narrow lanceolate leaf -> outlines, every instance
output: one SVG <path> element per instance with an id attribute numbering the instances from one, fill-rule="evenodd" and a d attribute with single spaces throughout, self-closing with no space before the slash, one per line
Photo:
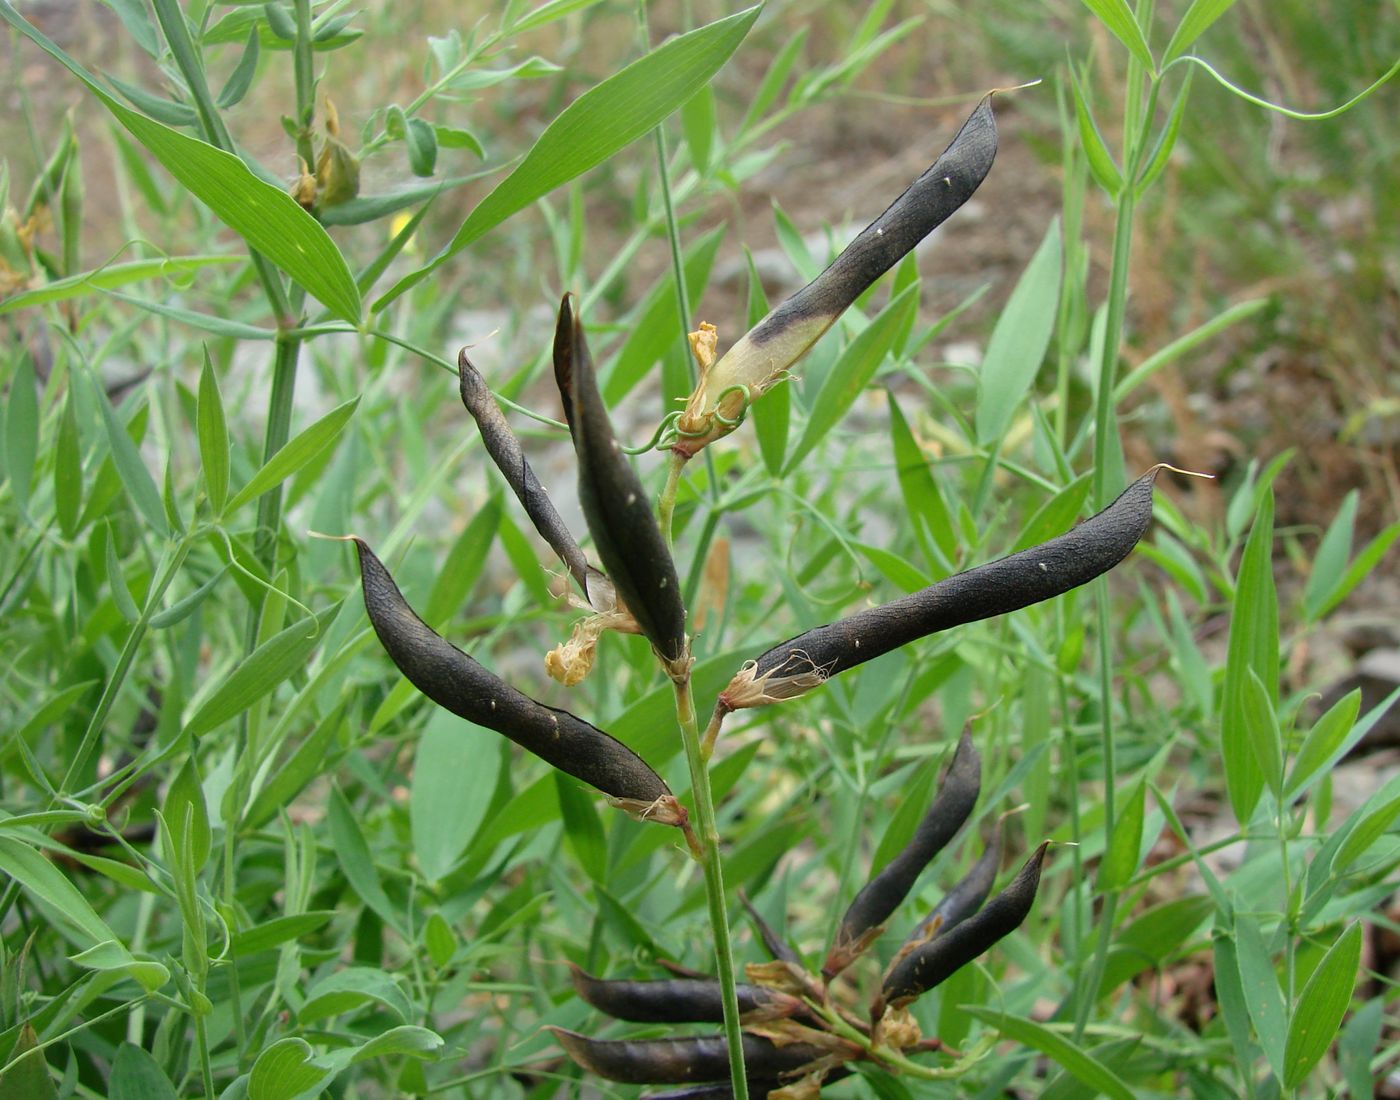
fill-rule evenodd
<path id="1" fill-rule="evenodd" d="M 1069 591 L 1108 571 L 1126 557 L 1148 528 L 1152 516 L 1152 486 L 1161 467 L 1154 467 L 1102 511 L 1065 534 L 1038 546 L 958 574 L 902 598 L 809 631 L 769 649 L 737 674 L 721 695 L 716 710 L 724 711 L 771 703 L 801 695 L 831 677 L 924 636 L 1026 607 Z"/>
<path id="2" fill-rule="evenodd" d="M 618 594 L 658 653 L 679 672 L 686 656 L 685 611 L 674 562 L 653 512 L 651 500 L 616 439 L 600 391 L 580 320 L 573 312 L 568 295 L 561 304 L 555 336 L 554 357 L 556 376 L 578 459 L 580 501 L 599 557 Z"/>
<path id="3" fill-rule="evenodd" d="M 1353 922 L 1343 933 L 1319 963 L 1302 991 L 1288 1029 L 1284 1058 L 1284 1086 L 1291 1091 L 1301 1084 L 1324 1055 L 1336 1036 L 1347 1008 L 1351 1001 L 1359 966 L 1361 946 L 1361 925 Z"/>
<path id="4" fill-rule="evenodd" d="M 267 640 L 234 668 L 203 702 L 185 726 L 190 737 L 199 737 L 242 712 L 304 667 L 306 659 L 321 640 L 322 631 L 340 609 L 338 603 L 316 617 L 301 619 Z"/>
<path id="5" fill-rule="evenodd" d="M 94 77 L 17 12 L 7 0 L 0 2 L 0 18 L 23 34 L 79 78 L 128 131 L 189 191 L 246 241 L 249 246 L 275 264 L 338 317 L 357 325 L 361 308 L 360 294 L 343 256 L 324 229 L 288 193 L 256 176 L 239 158 L 127 108 L 106 92 Z"/>
<path id="6" fill-rule="evenodd" d="M 1186 52 L 1205 31 L 1234 5 L 1235 0 L 1193 0 L 1171 37 L 1163 56 L 1163 66 L 1167 65 Z"/>
<path id="7" fill-rule="evenodd" d="M 458 357 L 459 391 L 463 403 L 477 424 L 486 450 L 529 516 L 536 530 L 561 559 L 583 592 L 587 592 L 587 559 L 563 521 L 526 459 L 518 439 L 505 418 L 495 398 L 479 372 L 471 363 L 464 347 Z"/>
<path id="8" fill-rule="evenodd" d="M 829 955 L 823 966 L 823 975 L 828 982 L 859 956 L 878 936 L 889 917 L 903 901 L 928 863 L 947 845 L 972 812 L 980 791 L 981 766 L 980 756 L 972 743 L 969 728 L 964 730 L 937 796 L 916 829 L 911 841 L 863 887 L 844 914 Z"/>
<path id="9" fill-rule="evenodd" d="M 979 1007 L 969 1007 L 967 1011 L 1008 1037 L 1046 1055 L 1094 1092 L 1118 1100 L 1135 1100 L 1135 1093 L 1117 1074 L 1066 1036 L 1031 1020 Z"/>
<path id="10" fill-rule="evenodd" d="M 732 430 L 746 401 L 755 400 L 779 380 L 859 296 L 965 202 L 989 173 L 997 148 L 996 128 L 989 95 L 974 110 L 942 155 L 874 221 L 864 229 L 823 273 L 771 312 L 706 371 L 677 426 L 687 433 L 673 446 L 677 453 L 689 456 Z"/>
<path id="11" fill-rule="evenodd" d="M 359 396 L 332 410 L 287 443 L 260 468 L 243 488 L 238 491 L 228 503 L 227 510 L 232 512 L 280 484 L 321 455 L 324 450 L 335 442 L 358 406 Z"/>
<path id="12" fill-rule="evenodd" d="M 410 607 L 386 569 L 364 541 L 355 537 L 368 616 L 384 648 L 400 671 L 427 697 L 458 716 L 502 734 L 554 766 L 600 790 L 629 812 L 666 824 L 679 824 L 683 812 L 660 777 L 626 745 L 568 712 L 547 707 L 511 687 L 431 630 Z"/>
<path id="13" fill-rule="evenodd" d="M 1156 71 L 1146 38 L 1127 0 L 1083 0 L 1084 3 L 1129 51 L 1149 74 Z"/>
<path id="14" fill-rule="evenodd" d="M 79 891 L 66 876 L 34 848 L 15 839 L 0 836 L 0 871 L 24 888 L 34 899 L 41 903 L 49 919 L 61 922 L 76 938 L 96 944 L 115 940 L 114 934 Z"/>
<path id="15" fill-rule="evenodd" d="M 979 381 L 976 421 L 977 440 L 984 447 L 1000 439 L 1009 426 L 1013 414 L 1032 385 L 1048 349 L 1058 307 L 1061 272 L 1061 247 L 1058 217 L 1052 222 L 996 323 L 987 348 Z"/>
<path id="16" fill-rule="evenodd" d="M 1221 748 L 1228 795 L 1237 821 L 1247 824 L 1266 782 L 1250 732 L 1248 694 L 1252 673 L 1266 689 L 1270 703 L 1276 707 L 1279 666 L 1278 611 L 1272 568 L 1273 502 L 1272 489 L 1262 495 L 1242 556 L 1235 592 L 1227 654 L 1221 717 Z"/>
<path id="17" fill-rule="evenodd" d="M 404 278 L 373 306 L 378 311 L 431 273 L 436 267 L 521 209 L 597 165 L 656 126 L 703 87 L 736 50 L 760 12 L 755 6 L 670 40 L 578 97 L 549 125 L 518 166 L 477 205 L 447 247 L 422 268 Z"/>
<path id="18" fill-rule="evenodd" d="M 117 415 L 100 383 L 91 387 L 96 395 L 107 433 L 113 464 L 132 502 L 145 520 L 155 531 L 163 535 L 168 532 L 168 526 L 160 494 L 133 441 Z"/>
<path id="19" fill-rule="evenodd" d="M 11 381 L 6 407 L 4 469 L 8 473 L 11 492 L 23 510 L 27 507 L 37 450 L 39 429 L 39 409 L 36 388 L 36 378 L 32 357 L 24 352 L 20 357 L 20 364 Z"/>
<path id="20" fill-rule="evenodd" d="M 199 385 L 197 411 L 197 434 L 201 461 L 210 508 L 215 515 L 222 515 L 229 488 L 230 448 L 223 402 L 214 370 L 206 347 Z"/>
<path id="21" fill-rule="evenodd" d="M 0 1100 L 58 1100 L 59 1093 L 47 1066 L 46 1060 L 34 1028 L 27 1021 L 21 1026 L 15 1045 L 5 1055 L 7 1068 L 0 1076 Z"/>
<path id="22" fill-rule="evenodd" d="M 913 318 L 918 307 L 918 285 L 912 283 L 892 299 L 884 310 L 844 348 L 824 380 L 803 434 L 787 459 L 786 468 L 790 472 L 841 419 L 865 390 L 893 347 L 898 336 Z"/>

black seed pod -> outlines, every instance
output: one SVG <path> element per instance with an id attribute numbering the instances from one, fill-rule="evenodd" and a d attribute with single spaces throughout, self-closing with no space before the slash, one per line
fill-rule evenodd
<path id="1" fill-rule="evenodd" d="M 896 957 L 896 962 L 917 947 L 938 935 L 944 934 L 979 910 L 990 892 L 998 871 L 1001 853 L 999 829 L 983 853 L 964 878 L 948 891 L 910 935 Z"/>
<path id="2" fill-rule="evenodd" d="M 577 1033 L 551 1026 L 553 1033 L 573 1061 L 590 1072 L 609 1080 L 635 1084 L 672 1084 L 716 1082 L 729 1076 L 729 1065 L 726 1041 L 722 1035 L 666 1039 L 605 1041 L 591 1039 Z M 793 1043 L 780 1046 L 765 1038 L 745 1033 L 743 1037 L 743 1057 L 749 1080 L 774 1082 L 782 1075 L 796 1070 L 824 1056 L 827 1052 L 811 1044 Z"/>
<path id="3" fill-rule="evenodd" d="M 1050 842 L 1044 842 L 1036 851 L 1009 885 L 979 912 L 913 951 L 891 969 L 884 981 L 880 997 L 871 1011 L 877 1019 L 886 1006 L 900 1008 L 938 985 L 1020 926 L 1032 907 L 1038 887 L 1043 861 Z"/>
<path id="4" fill-rule="evenodd" d="M 362 539 L 353 538 L 358 554 L 367 613 L 378 637 L 396 666 L 422 693 L 454 714 L 502 734 L 557 768 L 597 788 L 630 811 L 666 824 L 678 824 L 680 808 L 664 782 L 637 754 L 611 736 L 567 712 L 545 706 L 514 689 L 429 628 L 409 606 L 387 570 Z"/>
<path id="5" fill-rule="evenodd" d="M 575 989 L 582 1000 L 615 1019 L 647 1023 L 723 1022 L 721 986 L 718 980 L 683 978 L 653 981 L 603 980 L 591 976 L 577 967 L 571 967 Z M 752 1019 L 770 1020 L 794 1015 L 804 1009 L 801 1001 L 784 993 L 749 984 L 736 986 L 740 1014 Z"/>
<path id="6" fill-rule="evenodd" d="M 863 887 L 845 913 L 822 972 L 828 981 L 858 957 L 881 932 L 886 921 L 908 894 L 923 869 L 949 842 L 972 812 L 980 791 L 980 757 L 972 743 L 969 729 L 965 728 L 938 794 L 917 827 L 910 842 Z"/>
<path id="7" fill-rule="evenodd" d="M 526 460 L 518 439 L 503 415 L 494 396 L 462 348 L 458 356 L 459 390 L 463 404 L 476 422 L 488 453 L 523 506 L 536 530 L 560 558 L 586 596 L 588 567 L 585 555 L 571 534 Z"/>
<path id="8" fill-rule="evenodd" d="M 1107 508 L 1062 535 L 1043 544 L 949 577 L 911 595 L 814 629 L 775 646 L 739 673 L 720 697 L 721 710 L 763 704 L 797 696 L 824 680 L 927 635 L 1031 606 L 1086 584 L 1123 560 L 1146 531 L 1152 516 L 1152 492 L 1159 465 L 1132 484 Z"/>
<path id="9" fill-rule="evenodd" d="M 554 353 L 556 375 L 578 458 L 580 502 L 601 561 L 622 600 L 660 656 L 670 663 L 681 663 L 686 656 L 685 613 L 675 565 L 642 485 L 616 440 L 597 383 L 581 322 L 573 313 L 567 294 L 561 303 Z"/>
<path id="10" fill-rule="evenodd" d="M 990 171 L 997 149 L 997 132 L 989 94 L 971 114 L 943 153 L 812 282 L 778 306 L 726 352 L 708 373 L 688 403 L 681 425 L 694 434 L 682 435 L 672 449 L 686 457 L 731 431 L 742 408 L 738 397 L 724 391 L 742 385 L 751 401 L 767 390 L 823 335 L 855 299 L 967 201 Z M 714 417 L 716 409 L 729 420 Z"/>
<path id="11" fill-rule="evenodd" d="M 801 960 L 795 950 L 766 922 L 742 889 L 738 895 L 758 933 L 766 951 L 772 959 L 801 966 Z"/>

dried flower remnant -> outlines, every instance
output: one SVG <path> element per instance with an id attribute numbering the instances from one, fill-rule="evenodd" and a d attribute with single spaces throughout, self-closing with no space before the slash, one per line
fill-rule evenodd
<path id="1" fill-rule="evenodd" d="M 641 483 L 615 437 L 597 382 L 582 326 L 566 294 L 561 304 L 554 343 L 555 374 L 578 458 L 580 502 L 601 561 L 619 596 L 675 680 L 689 675 L 690 660 L 685 631 L 685 613 L 676 567 Z"/>
<path id="2" fill-rule="evenodd" d="M 419 691 L 452 713 L 502 734 L 554 766 L 607 794 L 612 803 L 641 819 L 684 827 L 688 816 L 662 779 L 635 753 L 619 741 L 572 714 L 543 705 L 511 687 L 427 626 L 410 607 L 385 567 L 363 539 L 352 537 L 358 554 L 365 605 L 371 624 L 392 661 Z"/>
<path id="3" fill-rule="evenodd" d="M 736 428 L 747 406 L 778 382 L 864 291 L 968 200 L 990 171 L 997 149 L 997 132 L 989 94 L 980 102 L 942 154 L 811 283 L 778 306 L 726 352 L 710 367 L 700 345 L 703 340 L 712 359 L 714 326 L 704 326 L 691 340 L 701 367 L 701 379 L 675 426 L 678 436 L 671 449 L 685 459 Z"/>
<path id="4" fill-rule="evenodd" d="M 1055 597 L 1089 582 L 1121 562 L 1146 532 L 1152 516 L 1152 490 L 1160 464 L 1133 483 L 1108 507 L 1056 539 L 947 578 L 908 596 L 808 631 L 774 647 L 743 667 L 721 694 L 717 713 L 798 697 L 826 679 L 925 636 L 965 624 L 1005 614 Z"/>

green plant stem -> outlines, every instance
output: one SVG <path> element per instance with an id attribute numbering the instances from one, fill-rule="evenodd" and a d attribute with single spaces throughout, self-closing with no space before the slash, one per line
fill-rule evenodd
<path id="1" fill-rule="evenodd" d="M 311 0 L 296 0 L 294 7 L 296 26 L 296 37 L 293 48 L 294 75 L 297 109 L 297 152 L 306 172 L 315 172 L 314 149 L 312 134 L 315 116 L 315 86 Z"/>
<path id="2" fill-rule="evenodd" d="M 676 711 L 691 779 L 698 857 L 703 870 L 719 980 L 721 987 L 724 1029 L 728 1050 L 732 1089 L 735 1100 L 747 1100 L 748 1094 L 730 933 L 719 849 L 719 840 L 707 767 L 702 752 L 690 678 L 675 683 Z"/>
<path id="3" fill-rule="evenodd" d="M 202 1013 L 196 1013 L 194 1017 L 196 1046 L 199 1054 L 200 1068 L 204 1094 L 208 1100 L 214 1100 L 215 1093 L 205 1017 Z"/>
<path id="4" fill-rule="evenodd" d="M 658 522 L 668 547 L 673 545 L 673 516 L 681 473 L 686 461 L 685 457 L 672 451 L 668 463 L 666 481 L 658 502 Z"/>

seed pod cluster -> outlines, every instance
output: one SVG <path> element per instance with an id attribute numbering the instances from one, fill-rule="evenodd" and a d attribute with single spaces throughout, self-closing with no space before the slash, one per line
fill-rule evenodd
<path id="1" fill-rule="evenodd" d="M 1152 488 L 1161 465 L 1139 478 L 1105 509 L 1064 534 L 1045 543 L 946 578 L 915 593 L 806 632 L 769 649 L 737 674 L 721 695 L 718 708 L 721 712 L 794 698 L 827 679 L 923 637 L 961 625 L 1005 614 L 1049 599 L 1088 583 L 1122 561 L 1145 533 L 1152 517 Z"/>
<path id="2" fill-rule="evenodd" d="M 597 382 L 581 323 L 566 294 L 561 304 L 555 333 L 554 360 L 556 379 L 577 455 L 580 502 L 601 561 L 620 597 L 674 677 L 686 674 L 689 666 L 682 596 L 674 562 L 653 512 L 651 501 L 615 437 Z"/>
<path id="3" fill-rule="evenodd" d="M 881 1061 L 882 1049 L 906 1056 L 937 1049 L 937 1042 L 924 1038 L 905 1006 L 992 947 L 1022 923 L 1034 901 L 1048 844 L 1040 847 L 1006 889 L 982 906 L 995 880 L 1001 849 L 996 835 L 971 869 L 916 928 L 893 958 L 864 1020 L 843 1008 L 833 979 L 875 942 L 888 919 L 909 894 L 921 872 L 970 817 L 980 793 L 980 758 L 965 728 L 935 799 L 903 849 L 870 879 L 847 909 L 820 977 L 805 972 L 796 954 L 741 895 L 766 950 L 776 961 L 747 966 L 748 983 L 738 987 L 749 1090 L 758 1097 L 816 1097 L 823 1084 L 849 1074 L 853 1060 Z M 700 1100 L 733 1096 L 726 1079 L 726 1048 L 722 1036 L 603 1041 L 553 1028 L 566 1052 L 581 1067 L 607 1079 L 636 1084 L 687 1084 L 685 1089 L 650 1095 L 650 1100 Z M 723 1018 L 719 982 L 695 975 L 660 981 L 607 981 L 573 968 L 575 992 L 588 1004 L 615 1019 L 649 1023 L 719 1022 Z M 851 1043 L 848 1029 L 856 1029 L 869 1043 Z"/>
<path id="4" fill-rule="evenodd" d="M 937 797 L 918 825 L 910 842 L 863 887 L 846 911 L 823 969 L 823 976 L 829 981 L 859 956 L 882 931 L 885 923 L 903 901 L 926 866 L 948 843 L 971 814 L 980 791 L 981 765 L 980 757 L 972 743 L 970 729 L 965 729 Z"/>
<path id="5" fill-rule="evenodd" d="M 394 664 L 420 692 L 456 715 L 503 734 L 550 764 L 607 794 L 616 804 L 638 816 L 668 824 L 681 824 L 685 814 L 661 777 L 627 746 L 571 713 L 545 706 L 516 690 L 432 630 L 411 608 L 386 568 L 363 539 L 353 538 L 359 560 L 366 611 L 375 631 Z"/>

